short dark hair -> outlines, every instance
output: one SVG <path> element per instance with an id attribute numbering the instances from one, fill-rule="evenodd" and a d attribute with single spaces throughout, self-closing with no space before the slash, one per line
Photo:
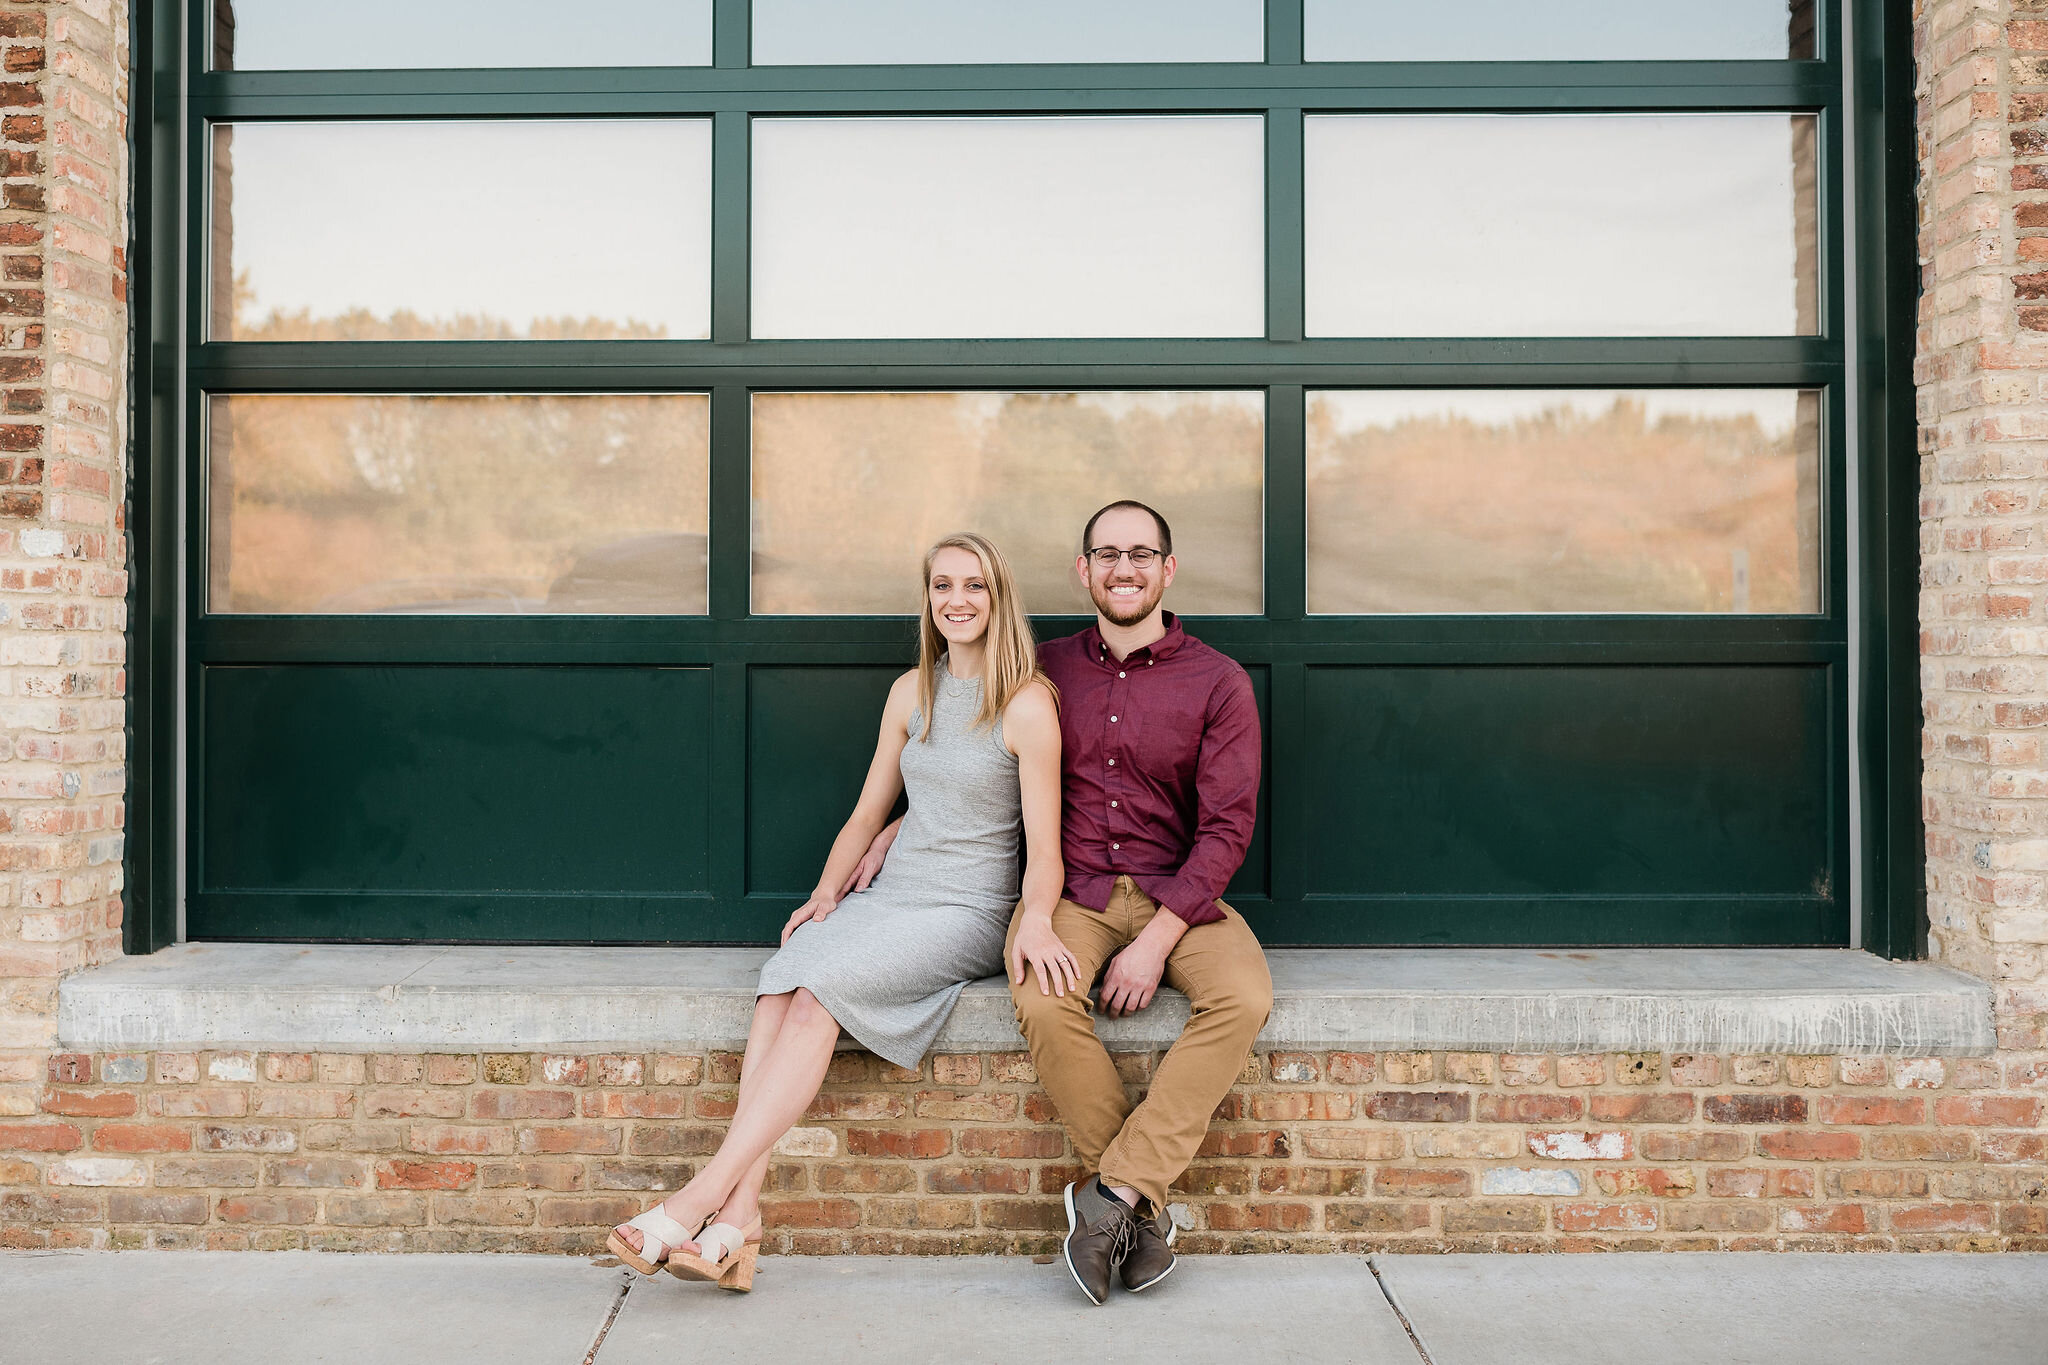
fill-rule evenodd
<path id="1" fill-rule="evenodd" d="M 1162 555 L 1172 555 L 1172 536 L 1167 520 L 1155 509 L 1137 500 L 1123 499 L 1111 503 L 1097 510 L 1088 520 L 1084 528 L 1081 548 L 1084 555 L 1094 547 L 1092 542 L 1093 532 L 1100 518 L 1110 512 L 1123 509 L 1137 510 L 1148 514 L 1156 523 L 1160 543 L 1157 547 Z"/>

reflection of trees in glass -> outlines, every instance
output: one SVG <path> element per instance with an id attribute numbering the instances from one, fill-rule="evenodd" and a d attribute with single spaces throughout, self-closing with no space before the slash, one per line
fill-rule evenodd
<path id="1" fill-rule="evenodd" d="M 1621 396 L 1603 413 L 1559 405 L 1513 420 L 1483 420 L 1441 413 L 1406 416 L 1362 427 L 1341 422 L 1336 403 L 1316 397 L 1308 409 L 1308 540 L 1311 610 L 1329 612 L 1609 611 L 1806 612 L 1818 610 L 1818 398 L 1802 393 L 1791 430 L 1767 432 L 1755 416 L 1647 415 L 1642 403 Z"/>
<path id="2" fill-rule="evenodd" d="M 668 328 L 631 319 L 615 320 L 593 317 L 545 317 L 520 325 L 489 315 L 464 313 L 451 318 L 425 318 L 405 308 L 381 316 L 359 307 L 337 315 L 316 317 L 306 308 L 287 311 L 272 309 L 259 316 L 257 293 L 246 270 L 234 277 L 231 310 L 233 321 L 232 340 L 245 341 L 518 340 L 589 340 L 656 339 L 668 336 Z"/>
<path id="3" fill-rule="evenodd" d="M 1263 397 L 1259 393 L 1012 393 L 762 394 L 754 398 L 755 611 L 778 613 L 905 613 L 917 610 L 919 555 L 933 539 L 957 529 L 988 533 L 1010 558 L 1029 608 L 1040 613 L 1090 610 L 1070 571 L 1085 518 L 1103 503 L 1130 496 L 1157 506 L 1173 523 L 1180 573 L 1168 605 L 1189 612 L 1254 613 L 1262 609 Z"/>
<path id="4" fill-rule="evenodd" d="M 271 612 L 414 610 L 704 610 L 703 556 L 707 498 L 708 402 L 702 394 L 509 396 L 239 395 L 212 400 L 208 440 L 212 548 L 208 596 L 214 610 Z"/>

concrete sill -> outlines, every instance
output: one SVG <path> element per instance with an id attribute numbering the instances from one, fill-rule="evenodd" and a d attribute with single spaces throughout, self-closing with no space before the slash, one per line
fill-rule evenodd
<path id="1" fill-rule="evenodd" d="M 1284 949 L 1270 952 L 1276 1004 L 1259 1044 L 1267 1048 L 1582 1053 L 1617 1051 L 1982 1056 L 1995 1050 L 1990 989 L 1975 978 L 1930 963 L 1895 963 L 1849 950 L 1450 950 Z M 64 1048 L 82 1051 L 266 1049 L 313 1051 L 693 1050 L 740 1047 L 746 1038 L 755 974 L 768 949 L 372 946 L 188 944 L 77 973 L 61 984 L 58 1034 Z M 1002 1051 L 1022 1048 L 1005 985 L 994 978 L 970 985 L 936 1046 L 943 1051 Z M 1097 1024 L 1105 1041 L 1128 1051 L 1162 1047 L 1178 1035 L 1188 1013 L 1184 997 L 1166 989 L 1143 1015 Z"/>

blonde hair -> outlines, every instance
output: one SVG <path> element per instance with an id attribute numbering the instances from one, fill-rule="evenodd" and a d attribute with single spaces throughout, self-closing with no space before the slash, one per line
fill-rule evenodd
<path id="1" fill-rule="evenodd" d="M 918 694 L 923 726 L 918 741 L 927 742 L 931 732 L 937 687 L 937 663 L 946 646 L 933 617 L 930 589 L 932 565 L 939 551 L 956 547 L 978 557 L 990 594 L 990 612 L 984 640 L 984 663 L 981 702 L 973 725 L 992 728 L 1012 700 L 1035 679 L 1052 688 L 1036 664 L 1035 638 L 1007 561 L 993 543 L 976 532 L 959 532 L 942 537 L 929 548 L 923 560 L 923 607 L 920 619 L 918 673 Z"/>

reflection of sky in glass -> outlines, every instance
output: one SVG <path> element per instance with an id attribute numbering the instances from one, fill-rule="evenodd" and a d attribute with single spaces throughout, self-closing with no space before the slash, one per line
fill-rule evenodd
<path id="1" fill-rule="evenodd" d="M 1264 56 L 1263 0 L 1030 0 L 827 0 L 755 0 L 752 12 L 753 61 L 765 65 L 852 64 L 1182 62 L 1213 61 L 1259 62 Z"/>
<path id="2" fill-rule="evenodd" d="M 600 14 L 568 11 L 556 0 L 256 0 L 233 0 L 232 60 L 217 55 L 219 65 L 236 69 L 382 69 L 671 65 L 708 65 L 712 57 L 712 0 L 606 0 Z"/>
<path id="3" fill-rule="evenodd" d="M 477 313 L 523 328 L 542 317 L 646 323 L 680 339 L 709 336 L 710 121 L 694 119 L 239 124 L 232 129 L 232 270 L 246 274 L 256 297 L 241 313 L 251 323 L 274 309 L 331 318 L 359 308 L 380 316 L 404 309 L 435 320 Z"/>
<path id="4" fill-rule="evenodd" d="M 1306 0 L 1304 18 L 1305 54 L 1309 61 L 1659 60 L 1786 59 L 1789 51 L 1790 7 L 1787 0 L 1517 0 L 1465 0 L 1448 19 L 1445 10 L 1407 0 Z M 1793 0 L 1804 9 L 1811 0 Z"/>
<path id="5" fill-rule="evenodd" d="M 1794 186 L 1795 116 L 1717 115 L 1321 116 L 1306 119 L 1307 330 L 1313 336 L 1508 336 L 1787 335 L 1797 331 L 1802 287 L 1810 299 L 1813 281 L 1797 281 L 1799 236 L 1813 234 L 1810 212 L 1801 226 Z"/>
<path id="6" fill-rule="evenodd" d="M 762 337 L 850 338 L 1259 335 L 1264 330 L 1262 120 L 1255 116 L 1142 117 L 761 119 L 753 124 L 753 334 Z"/>

